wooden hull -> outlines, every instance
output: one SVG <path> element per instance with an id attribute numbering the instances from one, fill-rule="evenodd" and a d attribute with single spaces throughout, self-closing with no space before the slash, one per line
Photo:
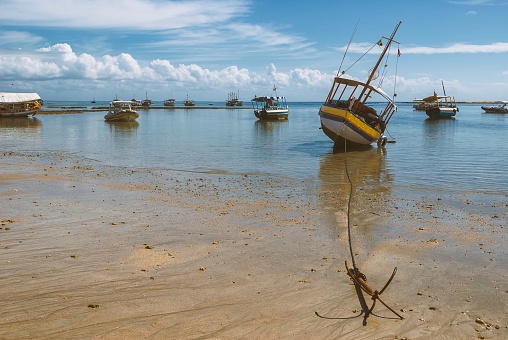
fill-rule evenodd
<path id="1" fill-rule="evenodd" d="M 336 144 L 340 145 L 346 142 L 348 146 L 354 147 L 369 146 L 374 142 L 378 142 L 382 136 L 382 132 L 368 124 L 347 109 L 345 108 L 340 108 L 323 105 L 320 109 L 319 114 L 323 132 Z"/>
<path id="2" fill-rule="evenodd" d="M 125 122 L 131 122 L 136 120 L 139 116 L 139 114 L 135 112 L 119 112 L 117 113 L 109 113 L 106 115 L 104 117 L 106 121 Z"/>
<path id="3" fill-rule="evenodd" d="M 453 107 L 454 108 L 448 107 L 431 107 L 433 108 L 429 108 L 426 110 L 426 114 L 432 119 L 447 119 L 454 118 L 458 109 L 459 108 Z"/>
<path id="4" fill-rule="evenodd" d="M 265 109 L 262 109 L 258 110 L 254 110 L 254 113 L 257 118 L 263 120 L 287 120 L 288 118 L 288 113 L 289 109 L 271 109 L 267 110 Z"/>

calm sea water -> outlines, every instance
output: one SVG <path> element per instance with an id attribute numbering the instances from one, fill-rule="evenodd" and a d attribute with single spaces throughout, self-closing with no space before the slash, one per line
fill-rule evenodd
<path id="1" fill-rule="evenodd" d="M 33 119 L 18 119 L 0 118 L 0 146 L 3 151 L 55 151 L 92 159 L 107 165 L 163 169 L 194 172 L 240 174 L 265 174 L 318 181 L 344 181 L 344 154 L 334 154 L 332 141 L 328 139 L 320 129 L 318 110 L 321 103 L 290 103 L 289 121 L 271 122 L 258 121 L 248 103 L 243 104 L 250 109 L 209 108 L 225 105 L 221 103 L 196 103 L 208 108 L 200 109 L 159 109 L 139 110 L 140 116 L 136 123 L 110 123 L 103 121 L 104 112 L 76 114 L 40 115 Z M 479 105 L 459 105 L 460 111 L 454 120 L 429 120 L 424 112 L 413 111 L 410 104 L 400 104 L 399 109 L 390 122 L 386 134 L 391 142 L 382 151 L 374 147 L 366 151 L 348 152 L 346 156 L 349 170 L 353 173 L 361 171 L 363 180 L 389 181 L 391 185 L 410 188 L 456 190 L 498 194 L 508 194 L 508 114 L 485 114 Z M 45 101 L 45 107 L 54 105 L 91 107 L 89 102 L 57 102 Z M 93 106 L 107 105 L 99 102 Z"/>

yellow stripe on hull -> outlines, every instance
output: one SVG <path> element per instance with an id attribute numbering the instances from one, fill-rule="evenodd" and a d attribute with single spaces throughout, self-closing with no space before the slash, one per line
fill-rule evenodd
<path id="1" fill-rule="evenodd" d="M 335 108 L 323 105 L 320 110 L 319 114 L 321 119 L 321 123 L 327 136 L 336 142 L 339 138 L 343 138 L 352 142 L 365 145 L 369 145 L 380 138 L 381 132 L 377 130 L 356 116 L 347 109 L 339 108 Z"/>

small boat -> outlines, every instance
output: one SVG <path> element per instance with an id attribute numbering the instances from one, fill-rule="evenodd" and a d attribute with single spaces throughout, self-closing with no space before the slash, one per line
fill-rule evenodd
<path id="1" fill-rule="evenodd" d="M 506 108 L 506 106 L 508 103 L 507 101 L 501 101 L 502 104 L 497 106 L 482 106 L 481 108 L 487 113 L 508 113 L 508 108 Z"/>
<path id="2" fill-rule="evenodd" d="M 94 97 L 91 102 L 91 103 L 95 104 L 93 103 L 96 103 L 96 101 Z"/>
<path id="3" fill-rule="evenodd" d="M 188 94 L 186 100 L 184 100 L 184 106 L 193 106 L 195 105 L 194 101 L 188 99 Z"/>
<path id="4" fill-rule="evenodd" d="M 175 99 L 171 98 L 164 101 L 164 106 L 168 106 L 171 107 L 175 106 Z"/>
<path id="5" fill-rule="evenodd" d="M 4 92 L 0 92 L 0 116 L 23 117 L 33 116 L 39 111 L 43 104 L 41 97 L 36 93 L 24 93 Z"/>
<path id="6" fill-rule="evenodd" d="M 454 97 L 446 95 L 443 81 L 442 83 L 444 95 L 439 97 L 435 92 L 433 96 L 428 97 L 431 101 L 429 106 L 425 110 L 426 114 L 432 119 L 445 119 L 454 118 L 459 109 L 456 105 Z"/>
<path id="7" fill-rule="evenodd" d="M 378 68 L 388 51 L 401 22 L 399 22 L 388 39 L 384 37 L 370 48 L 383 45 L 382 39 L 387 39 L 387 42 L 375 65 L 370 71 L 366 82 L 354 79 L 339 70 L 335 78 L 326 100 L 319 110 L 320 121 L 323 132 L 334 142 L 334 149 L 346 145 L 350 148 L 358 148 L 367 147 L 376 141 L 378 146 L 383 146 L 387 143 L 387 139 L 383 134 L 390 119 L 397 109 L 392 98 L 385 93 L 380 87 L 375 86 L 371 83 L 379 77 Z M 383 105 L 379 112 L 371 106 L 367 106 L 367 100 L 374 102 L 378 105 Z M 386 73 L 384 70 L 378 84 L 381 84 Z"/>
<path id="8" fill-rule="evenodd" d="M 239 98 L 239 93 L 237 94 L 233 93 L 235 92 L 230 92 L 228 95 L 228 99 L 226 102 L 226 106 L 243 106 L 243 101 L 241 101 L 237 98 Z"/>
<path id="9" fill-rule="evenodd" d="M 141 106 L 146 107 L 144 108 L 148 108 L 152 103 L 152 101 L 148 99 L 147 92 L 146 90 L 146 99 L 142 100 L 141 102 Z"/>
<path id="10" fill-rule="evenodd" d="M 132 101 L 124 101 L 116 99 L 111 102 L 109 107 L 109 111 L 104 117 L 106 121 L 110 121 L 129 122 L 135 121 L 139 116 L 139 115 L 136 111 L 132 109 Z"/>
<path id="11" fill-rule="evenodd" d="M 172 98 L 172 92 L 171 94 L 171 98 L 165 100 L 164 102 L 164 106 L 168 106 L 172 107 L 175 106 L 175 99 Z"/>
<path id="12" fill-rule="evenodd" d="M 259 97 L 255 96 L 251 101 L 253 103 L 254 113 L 257 118 L 263 120 L 287 120 L 288 118 L 289 107 L 287 105 L 285 97 L 277 96 L 276 88 L 274 84 L 273 90 L 276 96 L 266 97 Z"/>
<path id="13" fill-rule="evenodd" d="M 417 111 L 426 111 L 427 108 L 431 106 L 434 101 L 435 101 L 434 96 L 430 96 L 422 99 L 414 99 L 413 102 L 413 109 Z"/>

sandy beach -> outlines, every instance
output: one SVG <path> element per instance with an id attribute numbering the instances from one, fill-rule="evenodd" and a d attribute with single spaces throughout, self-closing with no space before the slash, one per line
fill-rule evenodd
<path id="1" fill-rule="evenodd" d="M 425 339 L 508 339 L 508 263 L 506 259 L 508 200 L 506 195 L 489 195 L 460 191 L 416 191 L 411 188 L 394 188 L 387 194 L 379 190 L 354 190 L 351 217 L 356 262 L 372 287 L 381 289 L 396 266 L 399 270 L 382 296 L 384 301 L 403 316 L 403 321 L 378 302 L 373 313 L 365 320 L 354 286 L 345 271 L 344 260 L 350 260 L 347 232 L 347 190 L 342 187 L 314 187 L 306 182 L 273 176 L 246 176 L 104 166 L 93 161 L 59 153 L 43 152 L 26 153 L 2 152 L 0 156 L 0 279 L 0 339 Z"/>

